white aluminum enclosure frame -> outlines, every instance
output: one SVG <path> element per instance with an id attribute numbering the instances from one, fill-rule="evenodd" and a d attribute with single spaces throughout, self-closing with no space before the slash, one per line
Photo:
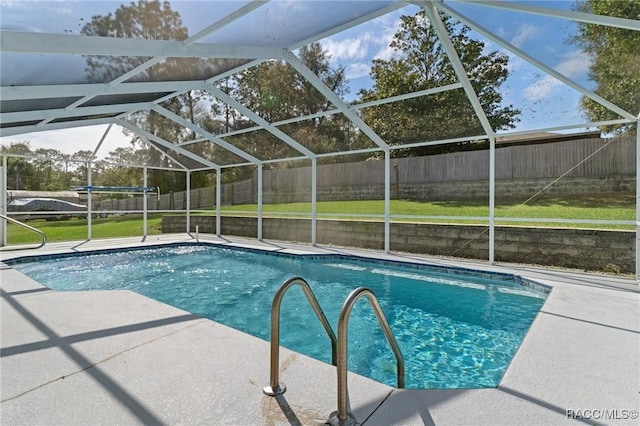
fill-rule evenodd
<path id="1" fill-rule="evenodd" d="M 636 181 L 636 272 L 640 276 L 640 158 L 639 111 L 626 111 L 537 60 L 493 31 L 475 22 L 456 9 L 456 3 L 468 3 L 479 7 L 498 8 L 524 13 L 631 30 L 640 32 L 640 21 L 529 5 L 515 2 L 483 0 L 437 0 L 382 2 L 368 12 L 343 21 L 311 36 L 306 36 L 287 46 L 250 45 L 205 43 L 208 37 L 268 5 L 268 1 L 252 0 L 183 41 L 167 40 L 127 40 L 115 38 L 0 30 L 0 52 L 84 55 L 143 56 L 152 58 L 105 84 L 80 84 L 5 86 L 0 87 L 0 98 L 4 101 L 44 100 L 78 97 L 63 108 L 40 108 L 0 113 L 0 136 L 11 136 L 43 131 L 106 124 L 110 126 L 93 150 L 93 161 L 114 123 L 133 132 L 169 158 L 187 177 L 186 191 L 189 195 L 191 172 L 212 169 L 216 174 L 216 233 L 220 235 L 221 180 L 224 168 L 251 165 L 257 170 L 257 236 L 262 239 L 263 194 L 262 189 L 264 164 L 303 159 L 311 161 L 311 244 L 317 244 L 317 174 L 318 158 L 375 151 L 384 153 L 384 251 L 390 252 L 390 221 L 391 151 L 400 149 L 483 139 L 489 141 L 489 263 L 494 263 L 496 136 L 533 134 L 542 131 L 556 131 L 614 124 L 635 124 L 638 149 Z M 424 10 L 435 29 L 457 76 L 458 83 L 356 105 L 347 105 L 299 60 L 294 50 L 403 8 L 414 4 Z M 617 114 L 621 118 L 596 122 L 574 123 L 541 129 L 497 133 L 492 129 L 438 13 L 447 14 L 531 65 Z M 428 141 L 391 146 L 363 121 L 358 113 L 359 109 L 446 91 L 464 89 L 483 130 L 484 134 L 438 141 Z M 275 123 L 269 122 L 216 87 L 215 82 L 269 60 L 286 61 L 333 105 L 333 109 Z M 280 130 L 278 126 L 341 113 L 374 143 L 375 147 L 354 151 L 317 154 Z M 160 103 L 191 90 L 205 91 L 253 121 L 253 127 L 221 134 L 213 134 L 162 107 Z M 248 62 L 203 81 L 126 82 L 169 57 L 242 59 Z M 267 131 L 298 152 L 300 156 L 264 161 L 238 148 L 225 138 L 259 130 Z M 165 140 L 126 120 L 128 116 L 141 111 L 153 111 L 193 132 L 199 139 L 178 143 Z M 221 164 L 188 151 L 184 146 L 198 141 L 215 144 L 245 161 L 237 164 Z M 114 95 L 146 95 L 154 93 L 166 94 L 151 101 L 98 105 L 87 104 L 96 97 Z M 6 211 L 7 156 L 3 156 L 1 175 L 2 212 Z M 194 161 L 199 166 L 190 168 L 171 156 L 171 152 Z M 189 198 L 186 209 L 188 233 L 191 213 Z M 139 165 L 143 170 L 145 188 L 149 165 Z M 148 204 L 144 202 L 144 237 L 146 233 L 146 213 Z M 2 228 L 1 242 L 6 245 L 6 229 Z M 87 238 L 91 238 L 91 214 Z"/>

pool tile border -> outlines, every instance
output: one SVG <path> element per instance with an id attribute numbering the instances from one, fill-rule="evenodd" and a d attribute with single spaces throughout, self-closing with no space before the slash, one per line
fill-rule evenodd
<path id="1" fill-rule="evenodd" d="M 54 259 L 79 256 L 93 256 L 112 253 L 171 247 L 192 246 L 205 246 L 237 251 L 252 252 L 293 259 L 301 259 L 325 261 L 329 260 L 354 261 L 382 266 L 392 266 L 454 275 L 461 274 L 470 275 L 477 278 L 510 281 L 516 284 L 548 295 L 551 291 L 552 287 L 518 275 L 509 273 L 486 271 L 480 271 L 475 269 L 456 266 L 437 265 L 415 261 L 402 261 L 387 259 L 382 259 L 360 255 L 333 253 L 320 254 L 314 253 L 291 253 L 280 250 L 250 247 L 243 247 L 213 242 L 204 242 L 177 242 L 153 244 L 149 245 L 66 252 L 51 254 L 21 256 L 2 261 L 7 265 L 21 264 Z"/>

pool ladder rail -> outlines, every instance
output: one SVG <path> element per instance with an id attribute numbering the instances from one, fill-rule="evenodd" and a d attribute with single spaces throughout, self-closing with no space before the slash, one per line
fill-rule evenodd
<path id="1" fill-rule="evenodd" d="M 337 338 L 308 283 L 304 279 L 297 277 L 286 280 L 277 291 L 272 302 L 271 317 L 271 349 L 270 372 L 270 384 L 263 389 L 264 393 L 270 396 L 280 395 L 286 391 L 286 387 L 284 383 L 279 382 L 279 357 L 280 315 L 280 309 L 282 300 L 288 289 L 296 285 L 301 287 L 306 297 L 325 330 L 330 339 L 332 348 L 332 364 L 337 365 Z"/>
<path id="2" fill-rule="evenodd" d="M 275 294 L 272 305 L 271 316 L 271 341 L 270 384 L 262 389 L 266 395 L 273 396 L 280 395 L 286 391 L 286 386 L 279 381 L 279 350 L 280 306 L 285 293 L 290 288 L 295 285 L 300 286 L 329 337 L 332 345 L 332 364 L 337 366 L 337 394 L 338 410 L 330 414 L 328 422 L 334 426 L 349 426 L 357 423 L 354 417 L 348 410 L 347 362 L 348 358 L 348 322 L 352 308 L 360 297 L 364 297 L 368 300 L 375 314 L 396 359 L 397 367 L 397 388 L 405 388 L 405 369 L 403 356 L 382 309 L 373 291 L 365 287 L 359 287 L 352 291 L 345 301 L 341 309 L 338 322 L 338 335 L 337 339 L 327 319 L 310 287 L 306 281 L 298 276 L 285 281 Z"/>
<path id="3" fill-rule="evenodd" d="M 38 229 L 24 223 L 8 216 L 0 213 L 0 219 L 4 220 L 10 223 L 17 225 L 34 232 L 41 236 L 41 242 L 38 246 L 34 247 L 29 247 L 29 249 L 37 249 L 42 247 L 46 244 L 47 240 L 45 233 Z M 17 250 L 15 249 L 8 249 L 11 250 Z"/>

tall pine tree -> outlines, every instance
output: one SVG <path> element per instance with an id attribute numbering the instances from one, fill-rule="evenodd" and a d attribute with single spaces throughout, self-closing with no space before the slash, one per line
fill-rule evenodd
<path id="1" fill-rule="evenodd" d="M 389 60 L 376 59 L 370 73 L 374 83 L 373 89 L 360 91 L 361 101 L 365 102 L 439 87 L 458 82 L 445 50 L 434 28 L 430 25 L 425 13 L 421 11 L 414 16 L 401 16 L 401 26 L 390 45 L 397 54 Z M 484 131 L 463 89 L 458 89 L 368 108 L 363 111 L 363 119 L 389 144 L 401 144 L 483 134 Z M 493 130 L 513 128 L 519 112 L 511 106 L 503 106 L 499 88 L 508 76 L 508 57 L 496 51 L 485 52 L 485 43 L 469 38 L 469 28 L 456 22 L 452 18 L 441 15 L 444 25 L 463 64 Z M 449 145 L 437 147 L 425 147 L 408 151 L 394 151 L 394 156 L 430 154 L 459 148 Z"/>

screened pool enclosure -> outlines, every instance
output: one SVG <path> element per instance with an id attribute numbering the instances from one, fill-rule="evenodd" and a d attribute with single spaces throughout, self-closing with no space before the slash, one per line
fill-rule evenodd
<path id="1" fill-rule="evenodd" d="M 615 267 L 620 256 L 629 256 L 638 275 L 640 212 L 638 202 L 640 75 L 634 55 L 619 55 L 620 85 L 628 84 L 626 102 L 610 99 L 593 78 L 596 54 L 582 38 L 590 27 L 615 31 L 617 40 L 637 40 L 640 20 L 593 13 L 570 2 L 480 1 L 175 1 L 162 3 L 142 0 L 137 2 L 1 2 L 0 134 L 3 147 L 1 215 L 16 217 L 8 206 L 19 190 L 78 191 L 77 203 L 87 207 L 82 224 L 84 238 L 101 238 L 100 221 L 136 215 L 141 237 L 149 235 L 149 216 L 161 217 L 165 232 L 174 216 L 182 232 L 234 233 L 264 239 L 289 239 L 316 244 L 333 244 L 484 259 L 526 261 L 531 253 L 515 258 L 500 254 L 533 245 L 550 228 L 590 229 L 588 233 L 549 234 L 536 250 L 539 258 L 576 255 L 574 247 L 591 247 L 595 260 Z M 12 243 L 8 225 L 2 220 L 2 246 Z M 543 252 L 557 239 L 564 245 L 558 252 Z M 619 232 L 614 243 L 596 232 Z M 524 236 L 520 228 L 534 229 Z"/>

